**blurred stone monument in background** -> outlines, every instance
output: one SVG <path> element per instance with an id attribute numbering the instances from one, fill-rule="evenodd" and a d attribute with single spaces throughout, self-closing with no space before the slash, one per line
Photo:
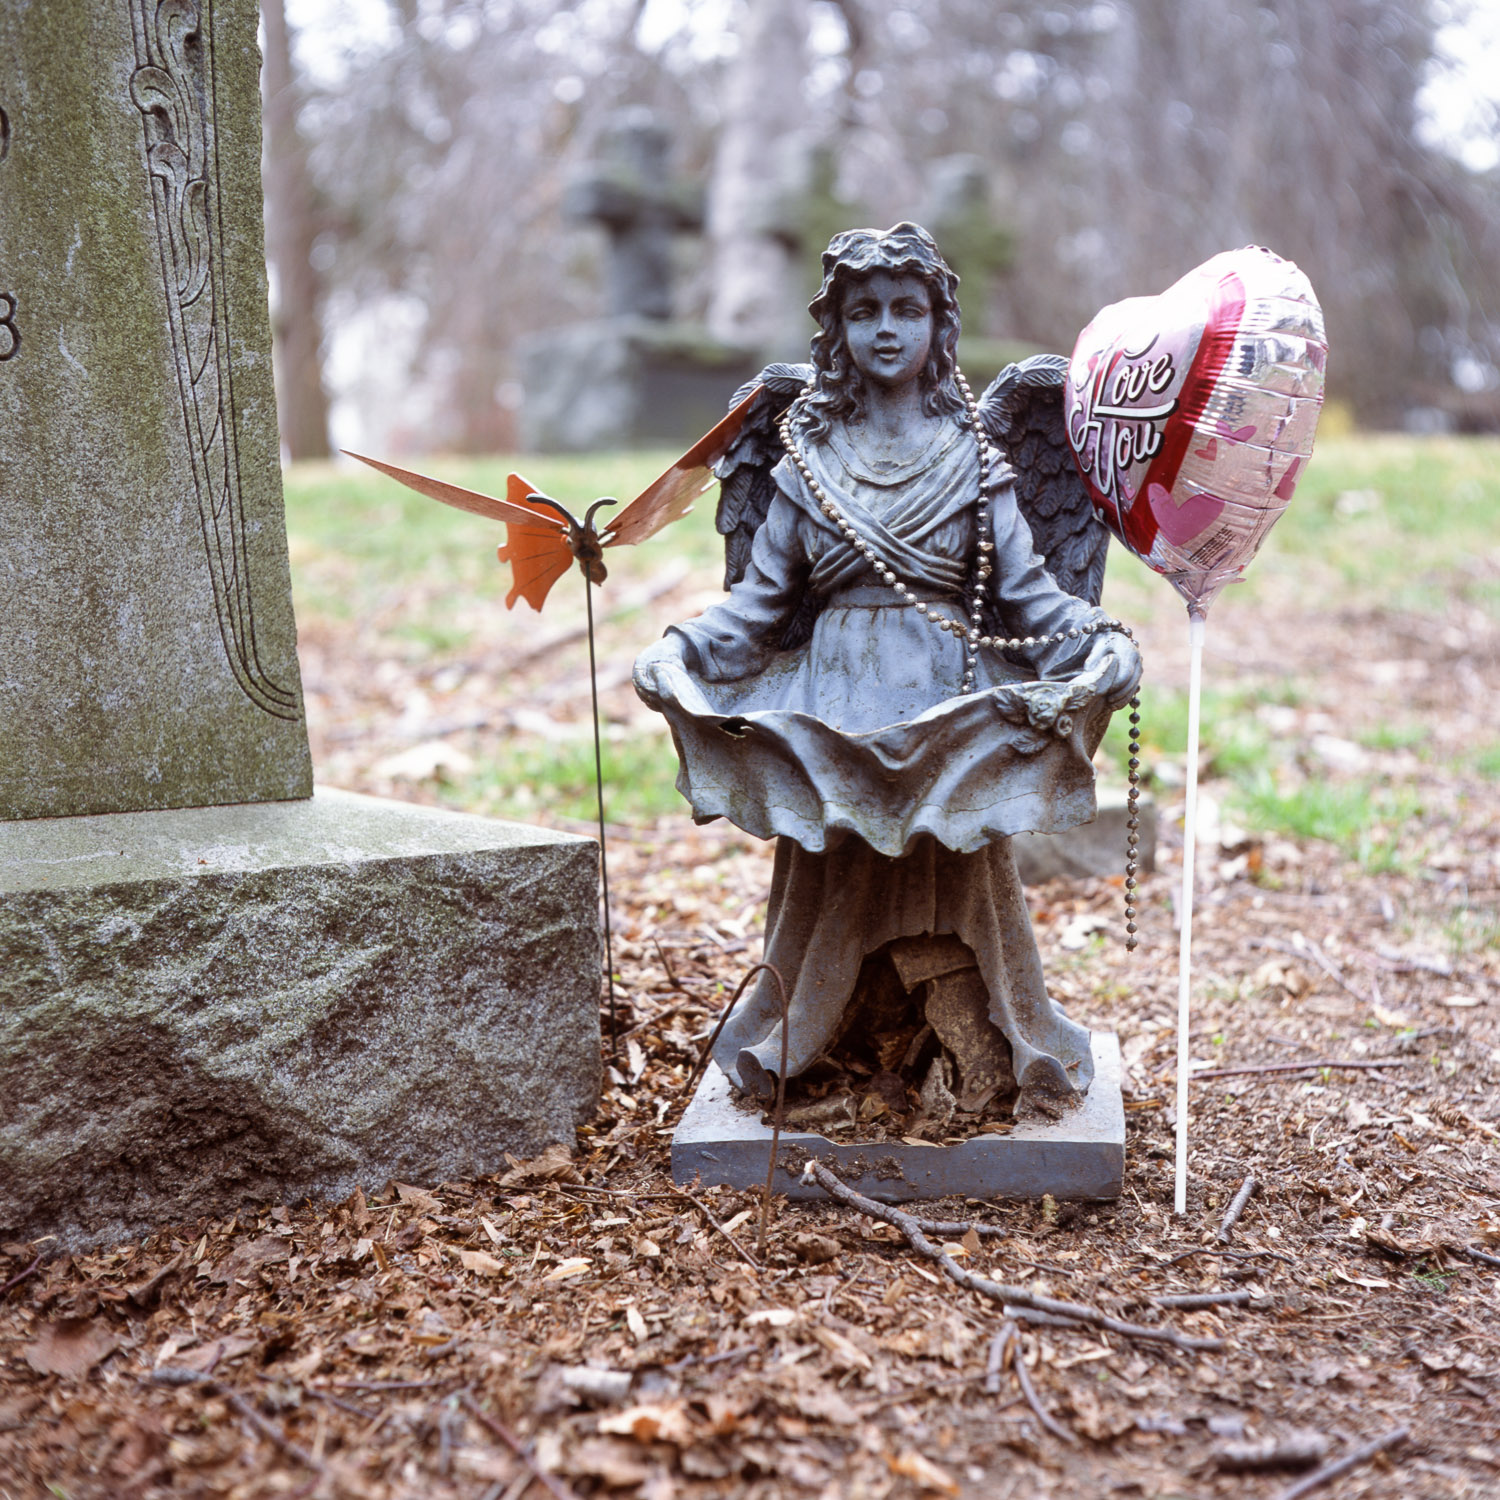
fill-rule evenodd
<path id="1" fill-rule="evenodd" d="M 599 960 L 596 847 L 583 839 L 312 788 L 284 532 L 262 238 L 256 0 L 50 0 L 0 11 L 0 809 L 0 1237 L 90 1243 L 240 1204 L 482 1172 L 572 1133 L 597 1100 Z"/>
<path id="2" fill-rule="evenodd" d="M 679 235 L 702 229 L 701 192 L 669 175 L 670 133 L 649 111 L 634 108 L 616 116 L 605 134 L 594 170 L 569 187 L 565 207 L 571 219 L 600 226 L 608 238 L 604 264 L 605 317 L 532 335 L 517 344 L 523 395 L 521 441 L 530 450 L 567 452 L 689 443 L 723 417 L 733 391 L 760 370 L 759 353 L 714 339 L 703 325 L 674 319 L 674 242 Z"/>

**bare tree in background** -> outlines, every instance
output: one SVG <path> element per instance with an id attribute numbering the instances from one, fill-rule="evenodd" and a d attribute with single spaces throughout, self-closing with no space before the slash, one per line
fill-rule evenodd
<path id="1" fill-rule="evenodd" d="M 1488 381 L 1500 365 L 1500 187 L 1420 142 L 1417 95 L 1433 63 L 1434 27 L 1429 0 L 1037 0 L 997 8 L 993 0 L 743 0 L 720 11 L 689 1 L 664 14 L 676 33 L 642 43 L 643 0 L 389 0 L 389 37 L 354 57 L 342 84 L 310 98 L 299 116 L 325 206 L 323 249 L 337 245 L 323 310 L 344 323 L 402 299 L 420 330 L 411 378 L 436 397 L 402 444 L 493 450 L 514 440 L 507 402 L 516 395 L 510 349 L 518 337 L 598 312 L 598 236 L 561 213 L 566 187 L 587 161 L 604 120 L 622 105 L 650 105 L 673 123 L 675 170 L 710 179 L 710 233 L 687 314 L 705 314 L 721 337 L 760 343 L 805 320 L 803 274 L 841 199 L 862 219 L 885 224 L 927 214 L 937 161 L 964 152 L 984 163 L 997 216 L 1015 249 L 1013 265 L 964 288 L 968 328 L 1064 351 L 1103 302 L 1159 289 L 1214 252 L 1254 240 L 1298 260 L 1320 291 L 1333 339 L 1329 387 L 1370 423 L 1398 423 L 1413 404 L 1459 408 L 1453 372 L 1464 359 Z M 811 146 L 820 151 L 820 202 L 788 203 L 788 157 Z M 316 294 L 283 334 L 316 329 Z M 723 14 L 738 46 L 708 33 Z M 273 233 L 273 254 L 307 265 Z"/>
<path id="2" fill-rule="evenodd" d="M 318 197 L 308 168 L 308 150 L 298 123 L 304 96 L 293 66 L 292 43 L 283 0 L 262 0 L 265 46 L 263 77 L 265 129 L 264 173 L 268 258 L 275 271 L 276 291 L 273 325 L 273 348 L 281 438 L 292 459 L 326 458 L 329 454 L 327 396 L 323 381 L 322 278 L 313 260 L 319 229 Z"/>
<path id="3" fill-rule="evenodd" d="M 808 124 L 804 88 L 807 72 L 808 0 L 757 0 L 745 12 L 738 53 L 729 72 L 710 187 L 708 226 L 712 266 L 708 324 L 711 334 L 730 342 L 766 346 L 778 344 L 802 284 L 801 268 L 791 264 L 797 246 L 780 230 L 777 197 L 793 167 L 787 156 Z"/>

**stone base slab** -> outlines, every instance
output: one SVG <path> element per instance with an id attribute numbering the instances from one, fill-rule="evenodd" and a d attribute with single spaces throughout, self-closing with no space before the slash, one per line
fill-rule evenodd
<path id="1" fill-rule="evenodd" d="M 596 1107 L 600 1082 L 599 996 L 601 977 L 596 844 L 575 836 L 325 789 L 304 801 L 0 823 L 0 1238 L 21 1241 L 52 1233 L 71 1249 L 257 1203 L 335 1196 L 397 1180 L 427 1183 L 485 1173 L 573 1134 Z"/>
<path id="2" fill-rule="evenodd" d="M 1020 1122 L 1007 1134 L 982 1135 L 955 1146 L 895 1143 L 841 1144 L 810 1132 L 782 1131 L 774 1189 L 795 1200 L 825 1197 L 818 1185 L 800 1181 L 801 1170 L 810 1156 L 830 1166 L 851 1188 L 879 1201 L 896 1202 L 961 1195 L 982 1198 L 1036 1198 L 1048 1193 L 1061 1200 L 1112 1200 L 1122 1193 L 1125 1125 L 1122 1100 L 1120 1050 L 1114 1033 L 1092 1033 L 1095 1079 L 1084 1102 L 1057 1122 Z M 712 1061 L 672 1140 L 672 1175 L 680 1186 L 695 1181 L 749 1189 L 765 1183 L 772 1128 L 761 1121 L 762 1109 L 737 1098 L 725 1074 Z"/>
<path id="3" fill-rule="evenodd" d="M 1051 879 L 1123 876 L 1126 862 L 1128 809 L 1126 790 L 1121 787 L 1097 787 L 1097 814 L 1091 822 L 1054 834 L 1029 833 L 1012 837 L 1012 849 L 1023 884 L 1037 884 Z M 1139 799 L 1140 835 L 1138 863 L 1143 874 L 1154 870 L 1157 838 L 1157 809 L 1154 799 L 1144 792 Z"/>

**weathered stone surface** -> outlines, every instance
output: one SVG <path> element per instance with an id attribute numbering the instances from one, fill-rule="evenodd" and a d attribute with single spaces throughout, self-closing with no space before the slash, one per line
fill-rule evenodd
<path id="1" fill-rule="evenodd" d="M 734 391 L 760 371 L 760 359 L 748 351 L 715 342 L 700 326 L 631 316 L 561 328 L 522 339 L 517 346 L 526 398 L 522 413 L 522 442 L 529 449 L 547 452 L 586 452 L 618 447 L 687 446 L 722 419 Z"/>
<path id="2" fill-rule="evenodd" d="M 980 1135 L 958 1145 L 839 1144 L 809 1132 L 782 1131 L 774 1189 L 792 1198 L 825 1197 L 821 1188 L 800 1181 L 801 1170 L 810 1155 L 831 1165 L 852 1188 L 879 1201 L 897 1202 L 957 1195 L 993 1198 L 1039 1197 L 1047 1192 L 1061 1199 L 1109 1200 L 1119 1196 L 1123 1184 L 1124 1126 L 1119 1045 L 1113 1033 L 1093 1032 L 1094 1080 L 1083 1103 L 1054 1122 L 1022 1120 L 1007 1135 Z M 672 1139 L 673 1180 L 751 1188 L 764 1184 L 773 1129 L 762 1122 L 762 1109 L 736 1097 L 725 1074 L 712 1062 Z"/>
<path id="3" fill-rule="evenodd" d="M 196 5 L 159 5 L 156 0 L 52 0 L 0 6 L 0 204 L 0 819 L 305 797 L 312 791 L 286 557 L 261 226 L 260 145 L 256 0 L 202 0 Z"/>
<path id="4" fill-rule="evenodd" d="M 1097 790 L 1097 812 L 1093 821 L 1056 834 L 1026 834 L 1013 837 L 1012 847 L 1020 877 L 1024 884 L 1036 884 L 1050 879 L 1123 875 L 1127 848 L 1127 796 L 1123 788 L 1100 786 Z M 1139 800 L 1140 823 L 1139 864 L 1142 874 L 1154 870 L 1157 833 L 1157 812 L 1154 799 L 1144 793 Z"/>
<path id="5" fill-rule="evenodd" d="M 0 1238 L 58 1233 L 68 1245 L 95 1243 L 184 1218 L 307 1193 L 338 1196 L 394 1178 L 427 1182 L 485 1172 L 572 1134 L 596 1106 L 599 1083 L 597 846 L 568 835 L 322 790 L 311 801 L 9 823 L 0 836 Z"/>

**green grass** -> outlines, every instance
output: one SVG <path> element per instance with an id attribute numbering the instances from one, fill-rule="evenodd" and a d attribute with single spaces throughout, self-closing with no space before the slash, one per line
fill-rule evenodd
<path id="1" fill-rule="evenodd" d="M 509 743 L 499 758 L 459 783 L 440 790 L 443 800 L 470 812 L 526 820 L 542 814 L 583 823 L 597 820 L 593 741 L 589 738 L 553 745 L 520 738 Z M 611 823 L 637 824 L 682 811 L 685 805 L 675 788 L 676 761 L 668 734 L 661 732 L 604 740 L 602 751 L 606 820 Z"/>
<path id="2" fill-rule="evenodd" d="M 1417 438 L 1388 434 L 1355 434 L 1319 443 L 1293 500 L 1265 549 L 1270 571 L 1295 573 L 1305 587 L 1325 592 L 1331 604 L 1349 599 L 1441 615 L 1455 599 L 1478 606 L 1494 618 L 1500 618 L 1500 555 L 1496 552 L 1494 517 L 1500 513 L 1500 439 Z"/>
<path id="3" fill-rule="evenodd" d="M 1417 749 L 1425 744 L 1431 737 L 1430 727 L 1418 723 L 1386 723 L 1357 735 L 1357 742 L 1367 749 L 1384 752 Z"/>
<path id="4" fill-rule="evenodd" d="M 1476 608 L 1500 619 L 1500 555 L 1494 518 L 1500 511 L 1500 440 L 1354 434 L 1322 441 L 1290 507 L 1242 584 L 1225 593 L 1221 609 L 1313 609 L 1330 617 L 1395 607 L 1448 629 Z M 560 579 L 540 621 L 522 604 L 507 614 L 508 574 L 494 559 L 503 527 L 432 502 L 361 466 L 294 465 L 285 476 L 295 607 L 305 633 L 322 621 L 358 630 L 363 652 L 425 673 L 448 661 L 481 659 L 504 703 L 505 662 L 538 638 L 582 621 L 582 598 L 576 574 Z M 1301 747 L 1272 730 L 1271 705 L 1304 706 L 1297 681 L 1228 686 L 1208 682 L 1202 705 L 1202 775 L 1227 781 L 1231 814 L 1254 828 L 1294 838 L 1325 838 L 1374 869 L 1397 859 L 1395 835 L 1415 796 L 1371 783 L 1323 778 L 1303 784 L 1294 762 Z M 588 742 L 557 744 L 514 733 L 504 755 L 439 791 L 454 804 L 523 817 L 541 811 L 582 820 L 592 817 Z M 713 528 L 714 490 L 687 519 L 640 546 L 609 550 L 610 579 L 598 597 L 613 617 L 601 633 L 601 650 L 625 656 L 659 633 L 665 620 L 620 612 L 621 602 L 667 568 L 687 568 L 705 590 L 717 586 L 723 547 Z M 413 459 L 414 466 L 487 493 L 501 493 L 511 467 L 579 512 L 602 494 L 632 497 L 677 455 L 658 451 L 563 457 Z M 609 745 L 610 818 L 629 821 L 681 808 L 672 784 L 675 760 L 664 735 Z M 1133 622 L 1182 620 L 1183 604 L 1165 582 L 1115 547 L 1106 584 L 1106 607 Z M 1152 681 L 1149 665 L 1143 696 L 1143 765 L 1184 759 L 1187 722 L 1186 693 Z M 1427 728 L 1407 721 L 1366 729 L 1359 738 L 1370 751 L 1424 750 Z M 1123 778 L 1128 726 L 1119 714 L 1106 737 L 1104 754 Z M 1500 780 L 1500 739 L 1470 752 L 1476 774 Z"/>
<path id="5" fill-rule="evenodd" d="M 1404 867 L 1401 834 L 1422 813 L 1421 800 L 1411 787 L 1390 786 L 1365 778 L 1342 782 L 1313 777 L 1286 786 L 1268 770 L 1238 783 L 1228 805 L 1250 828 L 1294 839 L 1319 840 L 1334 844 L 1368 872 L 1379 873 Z"/>

